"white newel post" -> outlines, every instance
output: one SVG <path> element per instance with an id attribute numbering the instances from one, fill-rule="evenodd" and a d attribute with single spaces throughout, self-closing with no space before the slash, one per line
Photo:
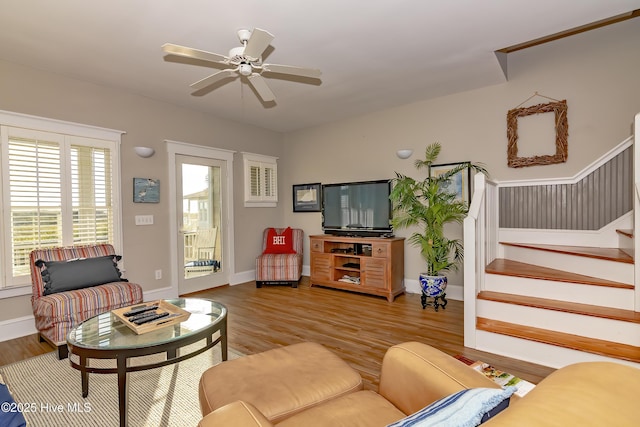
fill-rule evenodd
<path id="1" fill-rule="evenodd" d="M 634 228 L 633 232 L 634 238 L 634 256 L 640 253 L 640 239 L 634 235 L 639 228 L 640 224 L 640 148 L 638 144 L 640 143 L 640 138 L 639 134 L 640 130 L 640 113 L 635 115 L 634 130 L 634 160 L 633 164 L 634 188 L 633 194 L 634 202 Z M 635 298 L 635 311 L 640 312 L 640 288 L 639 284 L 640 280 L 640 262 L 634 262 L 634 284 L 635 288 L 634 292 Z"/>
<path id="2" fill-rule="evenodd" d="M 483 223 L 485 218 L 485 178 L 483 174 L 479 173 L 474 176 L 474 191 L 468 214 L 463 223 L 464 255 L 464 264 L 463 268 L 464 282 L 464 346 L 471 348 L 476 348 L 476 300 L 477 294 L 482 287 L 484 268 L 483 264 L 484 254 L 484 240 L 485 228 Z"/>

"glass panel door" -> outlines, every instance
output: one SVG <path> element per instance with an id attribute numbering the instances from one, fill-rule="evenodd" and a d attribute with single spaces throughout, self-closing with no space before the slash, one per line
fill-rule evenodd
<path id="1" fill-rule="evenodd" d="M 220 227 L 225 227 L 225 219 L 223 218 L 222 197 L 224 173 L 224 162 L 218 160 L 184 156 L 177 156 L 177 205 L 180 235 L 178 241 L 179 277 L 179 291 L 181 295 L 222 285 L 228 283 L 224 265 L 222 245 L 224 244 Z"/>

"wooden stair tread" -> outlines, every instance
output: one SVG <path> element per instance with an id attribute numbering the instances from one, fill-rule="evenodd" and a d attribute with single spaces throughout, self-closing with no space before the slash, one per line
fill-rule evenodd
<path id="1" fill-rule="evenodd" d="M 483 291 L 478 294 L 478 299 L 518 305 L 558 311 L 603 318 L 640 324 L 640 312 L 636 312 L 629 310 L 578 303 L 544 298 L 534 297 L 490 291 Z"/>
<path id="2" fill-rule="evenodd" d="M 616 248 L 600 248 L 594 247 L 572 246 L 560 245 L 538 244 L 507 242 L 500 242 L 501 244 L 510 246 L 535 249 L 578 256 L 607 260 L 618 262 L 633 264 L 634 260 L 631 256 L 620 249 Z"/>
<path id="3" fill-rule="evenodd" d="M 608 280 L 564 271 L 506 259 L 495 259 L 485 269 L 486 273 L 545 280 L 600 286 L 628 289 L 634 289 L 633 285 Z"/>
<path id="4" fill-rule="evenodd" d="M 619 343 L 564 333 L 527 326 L 478 317 L 477 320 L 477 329 L 485 331 L 538 342 L 595 354 L 640 363 L 640 347 Z"/>

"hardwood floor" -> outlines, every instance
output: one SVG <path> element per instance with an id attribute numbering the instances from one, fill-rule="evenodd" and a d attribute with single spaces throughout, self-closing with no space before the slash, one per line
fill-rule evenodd
<path id="1" fill-rule="evenodd" d="M 229 347 L 244 353 L 250 354 L 289 344 L 305 341 L 314 341 L 322 344 L 336 353 L 360 372 L 365 382 L 366 388 L 377 389 L 382 358 L 389 346 L 406 341 L 420 341 L 431 345 L 451 355 L 461 354 L 470 359 L 484 361 L 536 384 L 554 369 L 467 348 L 463 344 L 463 302 L 450 300 L 446 308 L 436 312 L 430 306 L 423 311 L 418 294 L 402 294 L 391 304 L 384 298 L 307 285 L 309 278 L 304 276 L 299 287 L 279 286 L 264 286 L 258 290 L 253 282 L 230 287 L 226 286 L 196 293 L 188 296 L 216 299 L 226 305 L 229 311 L 228 318 Z M 0 365 L 51 351 L 51 347 L 44 343 L 38 343 L 36 335 L 0 342 Z"/>

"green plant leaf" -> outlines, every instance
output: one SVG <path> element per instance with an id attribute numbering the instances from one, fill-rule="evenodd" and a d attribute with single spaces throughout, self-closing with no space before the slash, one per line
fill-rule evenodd
<path id="1" fill-rule="evenodd" d="M 431 167 L 437 160 L 442 148 L 438 142 L 426 146 L 424 159 L 417 159 L 414 164 L 417 170 L 426 169 L 427 175 L 423 180 L 418 180 L 396 172 L 396 177 L 393 181 L 393 188 L 390 195 L 394 213 L 392 223 L 395 230 L 417 226 L 423 231 L 412 233 L 407 240 L 410 244 L 419 248 L 421 255 L 426 262 L 428 275 L 438 275 L 444 272 L 456 270 L 462 261 L 464 253 L 461 239 L 448 239 L 444 234 L 444 226 L 449 223 L 462 223 L 467 214 L 468 206 L 466 202 L 456 200 L 456 195 L 443 191 L 442 188 L 453 176 L 467 168 L 488 175 L 486 168 L 482 165 L 469 162 L 462 163 L 437 176 L 431 176 Z"/>

